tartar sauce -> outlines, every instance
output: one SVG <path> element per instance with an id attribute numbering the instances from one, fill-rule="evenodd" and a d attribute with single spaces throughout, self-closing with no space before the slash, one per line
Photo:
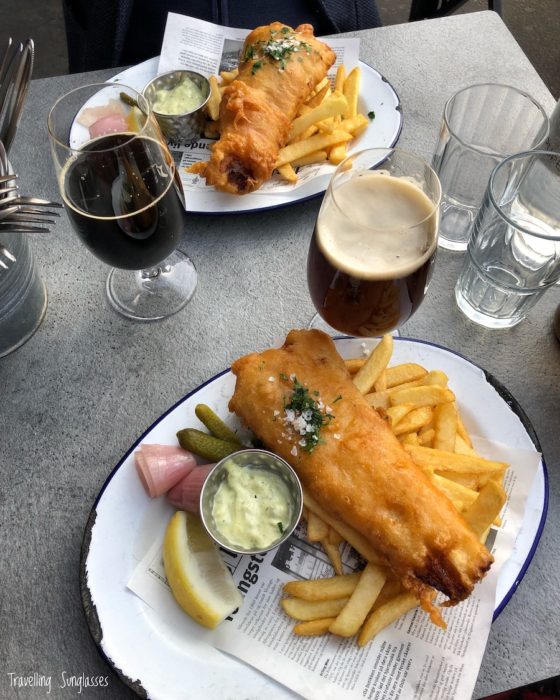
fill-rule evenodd
<path id="1" fill-rule="evenodd" d="M 289 488 L 280 476 L 267 470 L 249 466 L 241 467 L 232 460 L 224 465 L 227 475 L 219 487 L 214 498 L 212 513 L 216 527 L 227 539 L 231 544 L 247 549 L 267 548 L 281 537 L 285 528 L 289 526 L 292 516 L 292 505 Z"/>
<path id="2" fill-rule="evenodd" d="M 200 88 L 189 78 L 186 76 L 175 86 L 169 90 L 160 89 L 156 93 L 152 105 L 153 108 L 157 113 L 170 115 L 181 114 L 193 111 L 203 103 L 204 97 Z"/>

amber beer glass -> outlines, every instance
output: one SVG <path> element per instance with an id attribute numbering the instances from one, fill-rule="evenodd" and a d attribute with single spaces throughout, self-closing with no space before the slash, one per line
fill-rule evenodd
<path id="1" fill-rule="evenodd" d="M 400 149 L 381 148 L 365 150 L 346 159 L 337 168 L 330 182 L 321 207 L 311 242 L 308 259 L 308 284 L 313 303 L 323 320 L 338 331 L 355 336 L 370 337 L 393 331 L 407 321 L 419 306 L 427 290 L 436 254 L 441 188 L 437 175 L 424 160 Z"/>

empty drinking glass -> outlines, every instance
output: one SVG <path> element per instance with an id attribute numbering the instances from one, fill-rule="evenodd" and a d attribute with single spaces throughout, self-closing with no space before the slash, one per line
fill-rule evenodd
<path id="1" fill-rule="evenodd" d="M 442 195 L 439 245 L 449 250 L 465 250 L 473 223 L 479 209 L 489 177 L 494 167 L 506 157 L 518 152 L 542 147 L 548 134 L 548 118 L 539 103 L 526 93 L 511 86 L 498 84 L 478 84 L 462 89 L 450 98 L 445 106 L 439 139 L 433 158 L 432 166 L 440 178 L 442 189 Z"/>
<path id="2" fill-rule="evenodd" d="M 560 280 L 560 153 L 541 151 L 531 151 L 510 156 L 494 169 L 470 238 L 463 268 L 455 289 L 457 303 L 462 312 L 473 321 L 489 328 L 505 328 L 513 326 L 522 321 L 548 288 Z"/>

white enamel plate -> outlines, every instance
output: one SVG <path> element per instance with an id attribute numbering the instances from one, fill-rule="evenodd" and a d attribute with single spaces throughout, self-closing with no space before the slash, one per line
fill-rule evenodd
<path id="1" fill-rule="evenodd" d="M 141 696 L 164 700 L 173 700 L 187 697 L 217 700 L 266 697 L 272 700 L 295 697 L 293 693 L 253 668 L 217 651 L 206 642 L 208 631 L 196 624 L 174 605 L 167 615 L 157 614 L 126 587 L 131 574 L 150 545 L 163 534 L 173 510 L 163 498 L 151 499 L 144 492 L 134 466 L 132 453 L 141 442 L 175 444 L 178 429 L 197 424 L 194 412 L 196 403 L 204 402 L 234 426 L 236 419 L 228 414 L 227 404 L 234 387 L 234 376 L 226 369 L 186 396 L 157 420 L 131 448 L 109 476 L 95 502 L 84 535 L 80 576 L 83 602 L 91 634 L 101 653 L 122 679 Z M 449 376 L 451 385 L 458 397 L 463 419 L 470 433 L 516 448 L 540 450 L 537 437 L 524 412 L 505 388 L 486 372 L 452 351 L 426 342 L 396 337 L 392 363 L 416 362 L 430 369 L 441 369 Z M 500 573 L 496 599 L 495 618 L 508 602 L 531 561 L 543 527 L 547 509 L 548 491 L 546 468 L 542 460 L 529 494 L 522 528 L 512 556 Z M 361 339 L 339 339 L 336 346 L 344 357 L 361 356 Z"/>

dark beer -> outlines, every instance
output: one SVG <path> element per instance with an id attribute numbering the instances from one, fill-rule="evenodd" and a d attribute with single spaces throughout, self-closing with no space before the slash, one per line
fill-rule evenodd
<path id="1" fill-rule="evenodd" d="M 372 171 L 367 171 L 347 181 L 327 196 L 320 212 L 311 243 L 308 260 L 308 281 L 311 298 L 319 314 L 333 328 L 350 335 L 368 337 L 389 332 L 405 323 L 416 310 L 424 297 L 431 276 L 437 245 L 437 209 L 424 192 L 410 180 Z"/>

